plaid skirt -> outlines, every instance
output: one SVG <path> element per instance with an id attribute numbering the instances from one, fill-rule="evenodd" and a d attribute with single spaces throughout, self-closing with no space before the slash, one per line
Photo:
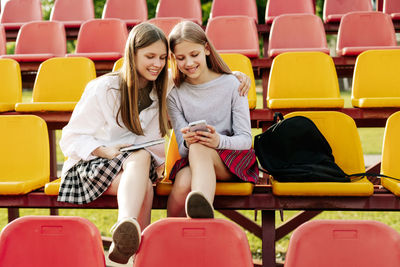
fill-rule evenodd
<path id="1" fill-rule="evenodd" d="M 88 161 L 80 161 L 67 171 L 61 183 L 57 200 L 61 202 L 66 202 L 76 204 L 86 204 L 96 199 L 104 193 L 109 187 L 116 176 L 121 170 L 124 160 L 127 159 L 132 152 L 125 152 L 111 160 L 103 158 L 98 158 Z M 152 181 L 158 180 L 155 163 L 153 156 L 151 159 L 151 164 L 149 172 L 149 176 Z"/>
<path id="2" fill-rule="evenodd" d="M 229 170 L 231 172 L 241 180 L 246 182 L 257 183 L 259 172 L 258 165 L 254 149 L 246 150 L 236 150 L 216 149 L 217 152 L 222 160 Z M 171 171 L 169 178 L 170 180 L 174 180 L 175 177 L 179 170 L 189 165 L 188 158 L 182 158 L 176 162 Z"/>

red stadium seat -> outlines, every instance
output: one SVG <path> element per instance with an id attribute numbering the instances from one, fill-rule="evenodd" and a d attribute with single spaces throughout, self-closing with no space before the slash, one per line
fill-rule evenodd
<path id="1" fill-rule="evenodd" d="M 400 1 L 396 0 L 384 0 L 383 5 L 383 12 L 388 14 L 391 15 L 392 19 L 395 20 L 400 20 Z"/>
<path id="2" fill-rule="evenodd" d="M 28 266 L 33 267 L 55 266 L 60 267 L 106 267 L 100 233 L 94 224 L 86 219 L 77 217 L 51 216 L 26 216 L 17 219 L 7 225 L 2 231 L 0 237 L 0 266 L 24 267 Z"/>
<path id="3" fill-rule="evenodd" d="M 166 17 L 164 18 L 155 18 L 148 20 L 148 22 L 155 25 L 161 29 L 165 34 L 167 38 L 169 34 L 175 25 L 184 20 L 183 18 Z"/>
<path id="4" fill-rule="evenodd" d="M 349 1 L 337 0 L 325 0 L 323 10 L 323 18 L 326 23 L 333 22 L 339 22 L 344 14 L 355 11 L 373 11 L 371 0 L 353 0 Z"/>
<path id="5" fill-rule="evenodd" d="M 339 27 L 336 52 L 340 56 L 355 56 L 366 50 L 379 49 L 400 49 L 397 45 L 394 27 L 390 16 L 384 13 L 371 11 L 373 12 L 350 12 L 343 16 Z"/>
<path id="6" fill-rule="evenodd" d="M 198 23 L 196 24 L 202 25 L 202 12 L 200 0 L 159 0 L 156 11 L 156 18 L 167 17 L 181 17 L 192 21 Z"/>
<path id="7" fill-rule="evenodd" d="M 275 17 L 283 14 L 302 13 L 311 14 L 315 14 L 313 0 L 268 0 L 266 7 L 265 19 L 266 23 L 271 24 Z"/>
<path id="8" fill-rule="evenodd" d="M 197 219 L 175 218 L 166 218 L 158 221 L 152 224 L 143 231 L 141 244 L 135 258 L 134 267 L 179 267 L 196 266 L 219 267 L 253 267 L 251 254 L 246 235 L 242 229 L 235 224 L 227 220 L 221 219 Z"/>
<path id="9" fill-rule="evenodd" d="M 290 240 L 285 262 L 285 267 L 315 267 L 319 266 L 330 267 L 338 266 L 345 267 L 363 266 L 364 267 L 389 266 L 400 266 L 400 236 L 398 232 L 386 225 L 382 223 L 374 221 L 336 220 L 323 220 L 319 221 L 311 221 L 303 224 L 295 230 Z"/>
<path id="10" fill-rule="evenodd" d="M 79 28 L 84 21 L 94 18 L 94 11 L 93 0 L 56 0 L 53 7 L 52 12 L 51 10 L 50 20 L 59 21 L 63 23 L 66 28 Z"/>
<path id="11" fill-rule="evenodd" d="M 248 16 L 254 18 L 255 22 L 258 22 L 257 6 L 255 0 L 213 0 L 211 9 L 210 18 L 221 16 L 232 16 L 239 15 Z"/>
<path id="12" fill-rule="evenodd" d="M 76 53 L 66 55 L 70 57 L 87 57 L 93 60 L 116 60 L 123 56 L 126 41 L 128 34 L 126 25 L 121 19 L 94 19 L 85 22 L 82 25 L 79 32 L 76 47 Z"/>
<path id="13" fill-rule="evenodd" d="M 66 53 L 66 36 L 64 27 L 62 23 L 54 21 L 38 21 L 36 22 L 30 22 L 25 24 L 20 28 L 18 36 L 16 40 L 15 53 L 16 54 L 4 55 L 0 58 L 12 58 L 19 62 L 40 61 L 40 62 L 53 57 L 63 57 Z"/>
<path id="14" fill-rule="evenodd" d="M 0 26 L 0 55 L 5 55 L 7 51 L 6 50 L 6 34 L 3 26 L 1 24 Z"/>
<path id="15" fill-rule="evenodd" d="M 257 28 L 253 18 L 245 16 L 225 16 L 221 17 L 216 17 L 209 20 L 206 29 L 206 34 L 219 53 L 239 53 L 251 58 L 255 58 L 259 57 L 259 44 Z"/>
<path id="16" fill-rule="evenodd" d="M 269 37 L 268 50 L 268 54 L 271 58 L 285 52 L 302 51 L 319 51 L 329 55 L 330 50 L 327 45 L 326 37 L 323 22 L 317 15 L 309 14 L 287 14 L 276 17 L 272 24 Z"/>
<path id="17" fill-rule="evenodd" d="M 3 9 L 0 15 L 0 22 L 6 30 L 11 29 L 18 29 L 26 22 L 38 20 L 42 20 L 42 9 L 40 0 L 10 0 L 5 2 Z"/>
<path id="18" fill-rule="evenodd" d="M 146 0 L 107 0 L 103 10 L 102 18 L 118 18 L 124 21 L 129 27 L 134 26 L 142 22 L 147 20 L 148 16 L 147 12 L 148 13 Z"/>

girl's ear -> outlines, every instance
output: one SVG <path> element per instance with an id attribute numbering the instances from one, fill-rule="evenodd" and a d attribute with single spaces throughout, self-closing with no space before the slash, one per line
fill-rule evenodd
<path id="1" fill-rule="evenodd" d="M 205 55 L 208 56 L 210 55 L 210 47 L 208 43 L 209 42 L 205 43 L 204 47 L 205 45 Z"/>

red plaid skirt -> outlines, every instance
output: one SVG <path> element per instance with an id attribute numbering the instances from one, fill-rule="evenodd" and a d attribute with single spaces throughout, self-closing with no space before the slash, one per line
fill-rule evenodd
<path id="1" fill-rule="evenodd" d="M 230 171 L 240 179 L 246 182 L 257 183 L 259 172 L 258 166 L 254 149 L 246 150 L 236 150 L 216 149 L 217 152 L 224 163 Z M 170 174 L 169 179 L 173 181 L 175 177 L 179 170 L 189 165 L 188 158 L 182 158 L 176 162 L 173 167 Z"/>

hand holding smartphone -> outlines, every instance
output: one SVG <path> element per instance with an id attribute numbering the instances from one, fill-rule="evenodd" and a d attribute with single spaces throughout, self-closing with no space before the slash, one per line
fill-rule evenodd
<path id="1" fill-rule="evenodd" d="M 189 123 L 189 130 L 190 132 L 203 131 L 208 131 L 206 120 L 198 120 L 200 121 L 196 121 Z"/>

